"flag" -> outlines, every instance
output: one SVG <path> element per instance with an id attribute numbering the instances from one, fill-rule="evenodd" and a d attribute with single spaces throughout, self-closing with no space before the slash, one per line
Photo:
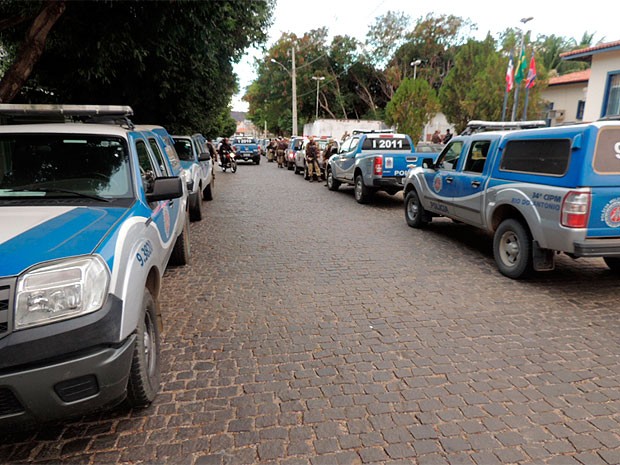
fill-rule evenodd
<path id="1" fill-rule="evenodd" d="M 511 91 L 514 86 L 514 72 L 513 57 L 512 52 L 510 56 L 510 57 L 506 74 L 506 91 L 507 93 Z"/>
<path id="2" fill-rule="evenodd" d="M 525 57 L 525 50 L 523 49 L 522 48 L 520 57 L 517 64 L 514 80 L 517 85 L 518 85 L 523 81 L 527 67 L 527 63 Z"/>
<path id="3" fill-rule="evenodd" d="M 537 74 L 536 71 L 536 67 L 534 54 L 532 51 L 532 56 L 530 61 L 529 68 L 525 84 L 526 89 L 530 89 L 534 86 L 534 82 Z"/>

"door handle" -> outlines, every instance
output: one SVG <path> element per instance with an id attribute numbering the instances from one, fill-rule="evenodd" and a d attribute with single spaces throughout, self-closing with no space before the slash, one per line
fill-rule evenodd
<path id="1" fill-rule="evenodd" d="M 472 181 L 471 185 L 476 188 L 480 186 L 481 182 L 479 181 Z"/>
<path id="2" fill-rule="evenodd" d="M 445 179 L 446 183 L 451 184 L 453 182 L 454 178 L 449 176 L 450 177 L 446 177 Z"/>

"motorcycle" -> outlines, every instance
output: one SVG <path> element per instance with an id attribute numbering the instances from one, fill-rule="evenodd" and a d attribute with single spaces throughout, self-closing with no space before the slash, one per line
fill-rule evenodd
<path id="1" fill-rule="evenodd" d="M 226 172 L 227 169 L 230 169 L 231 172 L 234 173 L 237 171 L 237 163 L 235 159 L 235 153 L 233 152 L 229 152 L 224 154 L 225 159 L 220 161 L 220 165 L 223 172 Z"/>

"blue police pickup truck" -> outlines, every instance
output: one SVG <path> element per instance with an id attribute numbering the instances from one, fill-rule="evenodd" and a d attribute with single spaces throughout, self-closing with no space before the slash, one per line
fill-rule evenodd
<path id="1" fill-rule="evenodd" d="M 395 133 L 391 131 L 353 131 L 352 136 L 345 140 L 340 147 L 339 152 L 329 158 L 325 172 L 328 188 L 333 191 L 337 190 L 341 184 L 346 183 L 354 186 L 354 193 L 356 201 L 360 203 L 368 203 L 376 191 L 384 191 L 392 195 L 401 191 L 409 168 L 418 165 L 422 160 L 421 154 L 415 153 L 413 143 L 408 135 Z M 424 158 L 433 158 L 436 154 L 424 153 Z"/>
<path id="2" fill-rule="evenodd" d="M 256 138 L 245 136 L 234 136 L 231 141 L 232 145 L 235 150 L 235 158 L 238 162 L 240 160 L 247 161 L 253 161 L 257 166 L 260 162 L 260 152 L 258 142 Z"/>
<path id="3" fill-rule="evenodd" d="M 167 144 L 154 131 L 136 128 L 127 117 L 133 114 L 130 107 L 78 105 L 1 105 L 0 117 L 6 124 L 0 125 L 0 281 L 0 426 L 37 423 L 74 416 L 110 407 L 126 400 L 130 407 L 145 407 L 154 400 L 160 385 L 160 332 L 162 319 L 158 296 L 167 264 L 183 265 L 189 260 L 189 223 L 187 188 L 180 176 L 178 160 L 171 162 Z M 34 117 L 36 124 L 25 122 Z"/>
<path id="4" fill-rule="evenodd" d="M 436 159 L 423 160 L 423 166 L 412 168 L 405 181 L 405 220 L 413 228 L 425 227 L 434 217 L 443 216 L 489 231 L 493 236 L 493 255 L 499 271 L 506 276 L 514 279 L 526 276 L 532 271 L 554 270 L 556 254 L 563 253 L 573 258 L 586 257 L 602 257 L 611 271 L 620 272 L 620 120 L 594 122 L 569 126 L 510 130 L 480 131 L 454 137 Z"/>

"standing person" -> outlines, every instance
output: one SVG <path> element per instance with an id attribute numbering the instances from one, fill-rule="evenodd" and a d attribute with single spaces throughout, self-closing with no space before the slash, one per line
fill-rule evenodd
<path id="1" fill-rule="evenodd" d="M 452 139 L 452 134 L 450 131 L 450 129 L 448 129 L 447 128 L 446 133 L 443 138 L 443 143 L 445 144 L 450 141 L 451 137 Z"/>
<path id="2" fill-rule="evenodd" d="M 287 144 L 285 140 L 281 137 L 278 138 L 278 139 L 276 151 L 276 158 L 278 166 L 278 168 L 284 168 L 284 154 L 287 147 Z"/>
<path id="3" fill-rule="evenodd" d="M 431 138 L 431 142 L 434 143 L 440 143 L 442 142 L 442 138 L 439 130 L 435 130 Z"/>
<path id="4" fill-rule="evenodd" d="M 313 182 L 313 177 L 315 173 L 318 181 L 322 180 L 320 168 L 318 162 L 318 147 L 315 140 L 313 136 L 310 136 L 306 148 L 305 154 L 308 174 L 308 178 L 309 182 Z"/>
<path id="5" fill-rule="evenodd" d="M 268 162 L 273 162 L 275 158 L 275 154 L 277 147 L 276 141 L 274 139 L 270 139 L 268 144 L 266 148 L 267 152 L 267 158 Z"/>

